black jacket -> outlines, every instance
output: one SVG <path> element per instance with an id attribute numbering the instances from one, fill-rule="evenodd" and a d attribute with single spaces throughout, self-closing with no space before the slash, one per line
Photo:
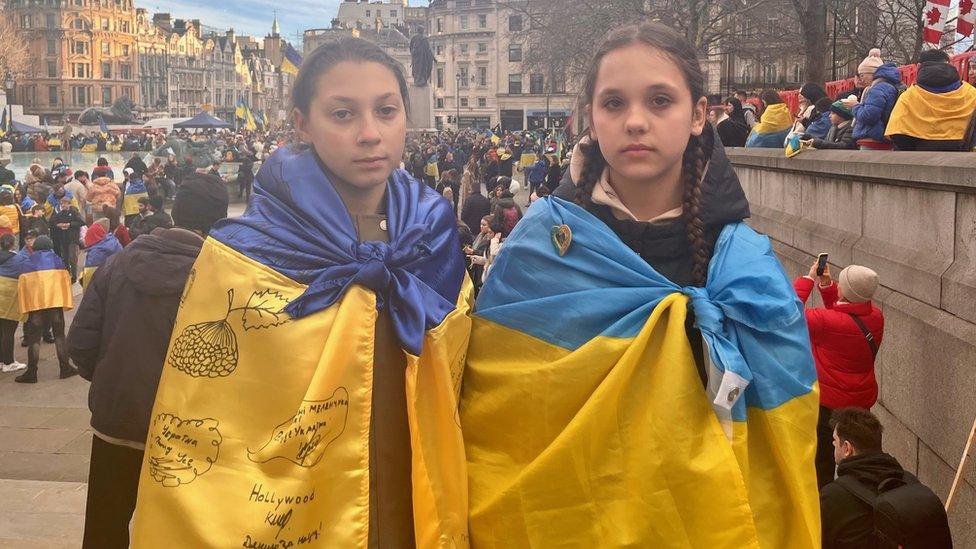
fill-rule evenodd
<path id="1" fill-rule="evenodd" d="M 8 184 L 16 179 L 16 174 L 12 171 L 8 169 L 4 166 L 0 166 L 0 184 Z"/>
<path id="2" fill-rule="evenodd" d="M 869 505 L 861 501 L 836 481 L 825 485 L 820 493 L 822 524 L 822 549 L 858 549 L 871 546 L 874 531 L 873 510 Z M 837 471 L 838 477 L 851 476 L 875 491 L 880 482 L 888 478 L 902 478 L 904 470 L 894 457 L 882 452 L 852 456 L 839 464 Z"/>
<path id="3" fill-rule="evenodd" d="M 133 169 L 134 173 L 140 177 L 142 177 L 148 170 L 148 168 L 143 160 L 137 156 L 133 158 L 130 158 L 125 165 L 124 168 L 129 168 Z"/>
<path id="4" fill-rule="evenodd" d="M 80 228 L 85 225 L 83 218 L 77 208 L 72 206 L 52 215 L 50 222 L 50 235 L 57 251 L 63 250 L 72 244 L 78 244 L 80 237 Z M 66 229 L 62 229 L 57 225 L 66 223 L 70 226 Z"/>
<path id="5" fill-rule="evenodd" d="M 727 118 L 717 125 L 717 132 L 723 145 L 727 147 L 744 147 L 751 130 L 747 125 L 737 122 L 731 118 Z"/>
<path id="6" fill-rule="evenodd" d="M 156 228 L 171 228 L 175 225 L 171 216 L 163 210 L 158 210 L 147 216 L 137 221 L 130 229 L 130 237 L 133 239 L 141 235 L 151 234 Z"/>
<path id="7" fill-rule="evenodd" d="M 491 207 L 490 200 L 479 192 L 467 195 L 464 202 L 461 213 L 460 218 L 475 235 L 480 231 L 480 225 L 481 219 L 491 213 Z"/>
<path id="8" fill-rule="evenodd" d="M 92 413 L 91 425 L 98 432 L 116 438 L 144 444 L 158 383 L 182 293 L 193 264 L 201 249 L 203 240 L 195 234 L 181 229 L 169 229 L 140 237 L 110 259 L 95 272 L 71 325 L 67 338 L 68 352 L 83 378 L 92 382 L 89 394 L 89 406 Z"/>
<path id="9" fill-rule="evenodd" d="M 853 121 L 850 121 L 842 126 L 832 126 L 825 139 L 821 139 L 817 138 L 813 140 L 813 147 L 816 149 L 856 149 L 857 145 L 853 137 Z"/>

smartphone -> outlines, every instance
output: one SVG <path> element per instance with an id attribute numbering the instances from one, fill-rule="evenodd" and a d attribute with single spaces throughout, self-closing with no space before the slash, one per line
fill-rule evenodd
<path id="1" fill-rule="evenodd" d="M 828 261 L 828 253 L 820 253 L 818 255 L 816 272 L 817 276 L 822 276 L 826 268 Z"/>

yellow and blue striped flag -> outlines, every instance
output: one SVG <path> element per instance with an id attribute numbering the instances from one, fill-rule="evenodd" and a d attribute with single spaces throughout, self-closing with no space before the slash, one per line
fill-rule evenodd
<path id="1" fill-rule="evenodd" d="M 566 540 L 583 547 L 820 547 L 819 501 L 814 464 L 818 410 L 817 378 L 802 306 L 767 240 L 742 223 L 725 225 L 717 240 L 705 287 L 678 286 L 653 269 L 600 220 L 574 204 L 551 197 L 537 201 L 507 239 L 478 298 L 467 359 L 460 412 L 468 465 L 471 546 L 528 547 Z M 685 325 L 690 308 L 707 349 L 704 363 L 709 383 L 704 387 Z M 538 314 L 542 310 L 559 311 L 559 323 Z M 526 273 L 548 273 L 546 277 L 524 277 Z"/>
<path id="2" fill-rule="evenodd" d="M 101 136 L 106 139 L 109 137 L 109 129 L 107 126 L 101 113 L 98 113 L 98 119 L 100 131 Z"/>
<path id="3" fill-rule="evenodd" d="M 8 115 L 8 109 L 6 106 L 0 113 L 0 138 L 6 135 L 10 128 L 10 118 Z"/>
<path id="4" fill-rule="evenodd" d="M 280 67 L 281 71 L 294 75 L 297 75 L 301 66 L 303 59 L 301 55 L 292 47 L 290 43 L 286 43 L 283 55 L 282 63 Z"/>
<path id="5" fill-rule="evenodd" d="M 70 276 L 61 258 L 51 250 L 35 250 L 24 264 L 18 278 L 18 297 L 21 313 L 26 314 L 30 312 L 51 308 L 60 308 L 69 309 L 73 308 Z"/>

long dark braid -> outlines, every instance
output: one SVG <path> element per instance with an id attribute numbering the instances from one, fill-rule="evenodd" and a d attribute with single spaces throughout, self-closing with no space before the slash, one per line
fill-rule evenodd
<path id="1" fill-rule="evenodd" d="M 704 286 L 707 279 L 708 266 L 711 254 L 710 247 L 705 237 L 705 228 L 700 216 L 702 188 L 702 180 L 705 175 L 707 163 L 711 155 L 714 141 L 711 129 L 707 124 L 701 136 L 691 136 L 682 159 L 683 197 L 683 216 L 686 224 L 687 236 L 692 248 L 693 258 L 692 283 L 696 286 Z"/>
<path id="2" fill-rule="evenodd" d="M 583 156 L 583 166 L 579 181 L 576 181 L 576 187 L 575 202 L 585 209 L 589 210 L 592 205 L 592 194 L 596 184 L 599 180 L 607 164 L 598 143 L 592 141 L 587 143 L 580 143 L 579 149 Z"/>

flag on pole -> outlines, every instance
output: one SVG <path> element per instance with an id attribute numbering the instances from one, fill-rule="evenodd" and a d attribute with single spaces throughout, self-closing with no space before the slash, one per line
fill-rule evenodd
<path id="1" fill-rule="evenodd" d="M 297 75 L 303 59 L 301 55 L 288 43 L 286 43 L 283 55 L 282 63 L 280 68 L 282 72 L 286 72 L 293 75 Z"/>
<path id="2" fill-rule="evenodd" d="M 956 29 L 957 33 L 963 36 L 971 36 L 975 25 L 976 25 L 976 13 L 973 12 L 973 0 L 959 0 L 959 11 L 957 19 Z"/>
<path id="3" fill-rule="evenodd" d="M 947 20 L 947 16 L 949 9 L 950 0 L 926 0 L 925 8 L 922 13 L 923 33 L 923 38 L 924 42 L 935 45 L 939 45 Z"/>
<path id="4" fill-rule="evenodd" d="M 107 126 L 101 113 L 98 113 L 98 119 L 100 130 L 101 135 L 104 139 L 108 139 L 109 135 L 109 129 Z"/>
<path id="5" fill-rule="evenodd" d="M 245 105 L 242 96 L 238 101 L 235 108 L 235 119 L 246 120 L 247 109 Z"/>
<path id="6" fill-rule="evenodd" d="M 4 108 L 0 113 L 0 137 L 4 137 L 9 130 L 10 125 L 10 121 L 8 113 L 8 107 L 4 107 Z"/>

